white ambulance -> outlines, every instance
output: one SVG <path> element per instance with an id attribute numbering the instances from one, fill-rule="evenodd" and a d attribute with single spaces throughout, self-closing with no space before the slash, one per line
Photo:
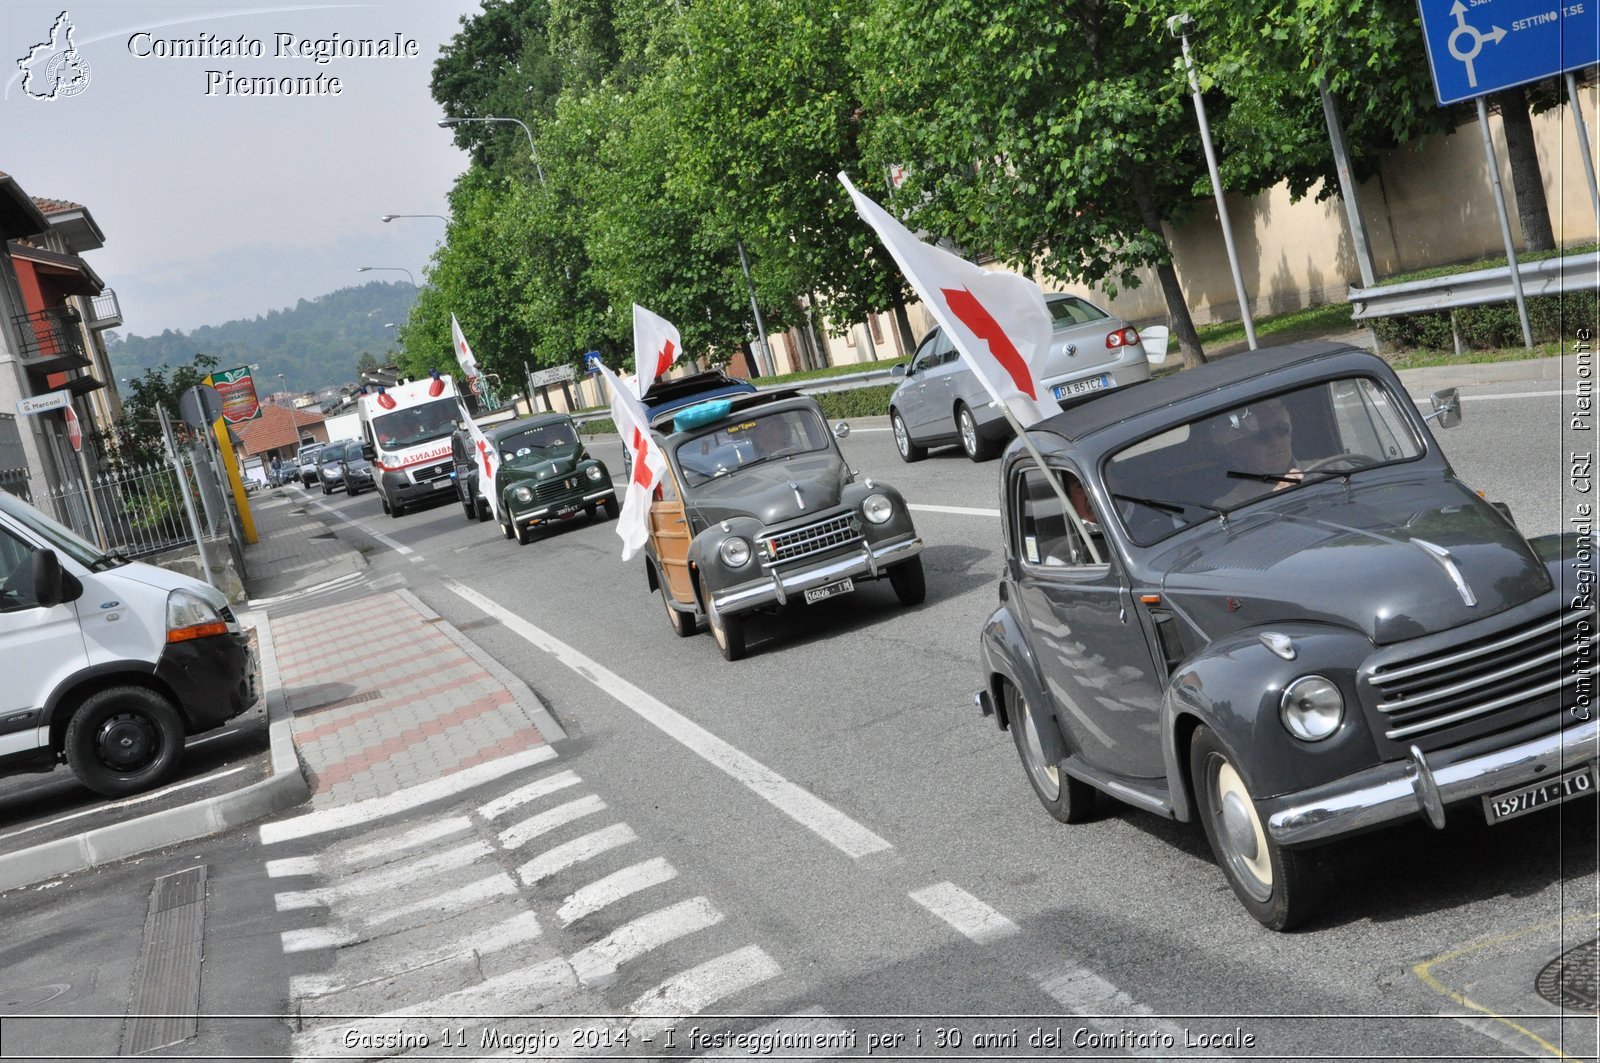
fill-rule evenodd
<path id="1" fill-rule="evenodd" d="M 433 371 L 428 377 L 370 391 L 358 399 L 363 437 L 375 470 L 375 481 L 383 509 L 393 517 L 401 517 L 408 508 L 435 499 L 454 499 L 451 434 L 466 416 L 451 377 Z"/>

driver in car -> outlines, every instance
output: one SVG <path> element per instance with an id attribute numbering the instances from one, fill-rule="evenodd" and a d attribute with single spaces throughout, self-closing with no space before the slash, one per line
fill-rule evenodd
<path id="1" fill-rule="evenodd" d="M 1228 471 L 1247 475 L 1236 479 L 1234 486 L 1216 501 L 1216 505 L 1228 508 L 1272 491 L 1280 490 L 1299 482 L 1304 475 L 1292 450 L 1293 430 L 1287 410 L 1279 400 L 1269 399 L 1223 415 L 1213 422 L 1213 433 Z"/>
<path id="2" fill-rule="evenodd" d="M 755 460 L 770 457 L 783 451 L 793 449 L 795 441 L 786 418 L 781 415 L 775 415 L 759 418 L 745 436 L 747 442 L 754 452 L 745 460 Z"/>

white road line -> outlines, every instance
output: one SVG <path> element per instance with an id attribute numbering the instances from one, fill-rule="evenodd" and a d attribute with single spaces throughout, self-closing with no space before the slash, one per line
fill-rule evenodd
<path id="1" fill-rule="evenodd" d="M 908 509 L 915 511 L 997 518 L 1001 515 L 999 509 L 993 509 L 925 504 L 918 504 L 908 503 Z"/>
<path id="2" fill-rule="evenodd" d="M 322 861 L 320 856 L 306 856 L 265 861 L 265 869 L 269 878 L 317 875 L 321 872 Z"/>
<path id="3" fill-rule="evenodd" d="M 173 793 L 231 776 L 248 769 L 247 765 L 221 771 L 194 779 L 170 785 L 143 795 L 114 802 L 98 804 L 88 809 L 64 815 L 26 827 L 0 834 L 0 841 L 54 825 L 89 816 L 100 815 L 154 800 Z"/>
<path id="4" fill-rule="evenodd" d="M 588 860 L 602 853 L 637 840 L 637 835 L 625 824 L 617 824 L 591 833 L 558 846 L 523 864 L 517 870 L 518 877 L 526 884 L 536 883 L 580 862 Z"/>
<path id="5" fill-rule="evenodd" d="M 578 784 L 582 779 L 574 772 L 569 770 L 557 773 L 529 784 L 480 806 L 477 810 L 484 818 L 493 819 L 512 809 L 536 800 L 558 790 Z"/>
<path id="6" fill-rule="evenodd" d="M 452 871 L 467 866 L 492 853 L 493 849 L 485 841 L 475 840 L 455 848 L 432 854 L 422 859 L 383 866 L 374 870 L 354 875 L 331 886 L 302 891 L 284 891 L 275 895 L 276 909 L 281 912 L 303 908 L 326 906 L 371 894 L 393 890 L 423 876 L 443 871 Z"/>
<path id="7" fill-rule="evenodd" d="M 518 848 L 529 841 L 576 820 L 605 810 L 607 806 L 601 797 L 590 795 L 565 803 L 521 821 L 501 832 L 499 839 L 501 845 L 508 849 Z"/>
<path id="8" fill-rule="evenodd" d="M 471 829 L 471 821 L 463 816 L 445 818 L 430 822 L 390 838 L 385 838 L 355 846 L 343 852 L 338 858 L 340 863 L 347 865 L 356 865 L 381 856 L 393 856 Z"/>
<path id="9" fill-rule="evenodd" d="M 249 599 L 246 604 L 250 609 L 256 609 L 287 601 L 344 587 L 359 582 L 365 578 L 364 574 L 357 572 L 348 574 L 305 588 L 287 593 L 260 599 Z"/>
<path id="10" fill-rule="evenodd" d="M 347 1019 L 294 1035 L 291 1048 L 296 1059 L 328 1059 L 357 1058 L 347 1046 L 349 1037 L 370 1037 L 375 1044 L 385 1045 L 384 1038 L 393 1036 L 396 1030 L 421 1030 L 421 1024 L 398 1022 L 404 1019 L 427 1018 L 430 1031 L 445 1023 L 431 1021 L 467 1017 L 491 1018 L 530 1015 L 565 998 L 576 989 L 571 972 L 563 960 L 557 958 L 485 980 L 479 984 L 437 998 L 368 1019 Z M 359 1058 L 391 1056 L 414 1046 L 399 1044 L 387 1047 L 361 1047 Z"/>
<path id="11" fill-rule="evenodd" d="M 1039 988 L 1061 1005 L 1067 1014 L 1103 1020 L 1095 1025 L 1109 1033 L 1119 1028 L 1113 1024 L 1117 1017 L 1146 1019 L 1155 1030 L 1165 1034 L 1176 1044 L 1186 1043 L 1186 1031 L 1181 1025 L 1160 1019 L 1149 1019 L 1153 1014 L 1152 1009 L 1135 1001 L 1126 993 L 1094 972 L 1081 967 L 1069 966 L 1057 971 L 1035 971 L 1032 976 Z"/>
<path id="12" fill-rule="evenodd" d="M 630 1014 L 642 1017 L 629 1026 L 634 1035 L 654 1036 L 679 1019 L 699 1014 L 713 1004 L 735 993 L 774 978 L 782 972 L 781 966 L 759 947 L 752 945 L 713 959 L 669 978 L 638 997 L 628 1008 Z"/>
<path id="13" fill-rule="evenodd" d="M 804 1052 L 807 1058 L 840 1055 L 857 1047 L 857 1030 L 846 1028 L 820 1008 L 813 1008 L 743 1033 L 746 1045 L 760 1044 L 763 1038 L 785 1038 L 782 1043 L 795 1046 L 781 1050 L 790 1054 L 784 1058 L 801 1058 L 797 1053 Z M 730 1044 L 721 1048 L 694 1058 L 701 1059 L 732 1058 L 748 1059 L 756 1053 L 741 1045 Z"/>
<path id="14" fill-rule="evenodd" d="M 313 499 L 306 500 L 344 523 L 350 524 L 377 541 L 403 555 L 409 556 L 415 553 L 413 549 L 371 528 L 361 521 L 347 515 L 324 502 Z"/>
<path id="15" fill-rule="evenodd" d="M 324 949 L 334 949 L 357 943 L 362 938 L 351 929 L 339 927 L 316 927 L 285 931 L 280 934 L 282 951 L 287 954 Z"/>
<path id="16" fill-rule="evenodd" d="M 609 982 L 615 975 L 618 967 L 659 946 L 722 922 L 723 916 L 707 898 L 701 896 L 652 912 L 619 927 L 602 939 L 572 955 L 569 960 L 581 983 L 592 986 Z"/>
<path id="17" fill-rule="evenodd" d="M 402 964 L 362 969 L 360 978 L 354 981 L 344 980 L 333 974 L 294 975 L 290 980 L 290 993 L 293 1000 L 324 996 L 362 985 L 391 980 L 416 970 L 443 962 L 457 956 L 486 956 L 539 938 L 542 934 L 542 928 L 533 912 L 525 912 L 487 928 L 461 941 L 453 941 L 433 949 L 407 953 Z"/>
<path id="18" fill-rule="evenodd" d="M 678 872 L 666 859 L 659 857 L 630 866 L 580 888 L 567 897 L 556 913 L 564 925 L 569 925 L 626 897 L 675 878 Z"/>
<path id="19" fill-rule="evenodd" d="M 975 943 L 986 944 L 1018 934 L 1021 930 L 1016 924 L 971 894 L 948 882 L 944 882 L 909 893 L 910 898 Z"/>
<path id="20" fill-rule="evenodd" d="M 613 672 L 489 598 L 448 578 L 442 585 L 500 622 L 531 644 L 548 653 L 657 728 L 850 857 L 858 858 L 892 849 L 890 844 L 871 830 L 744 753 Z"/>
<path id="21" fill-rule="evenodd" d="M 517 891 L 516 885 L 509 876 L 501 872 L 437 895 L 404 905 L 384 910 L 363 917 L 363 922 L 370 926 L 376 926 L 422 912 L 439 917 L 478 907 L 484 901 L 497 897 L 514 895 Z"/>
<path id="22" fill-rule="evenodd" d="M 262 844 L 272 844 L 334 831 L 400 813 L 431 802 L 456 795 L 490 781 L 557 757 L 556 752 L 547 745 L 542 745 L 380 797 L 315 811 L 278 822 L 265 824 L 258 828 Z"/>

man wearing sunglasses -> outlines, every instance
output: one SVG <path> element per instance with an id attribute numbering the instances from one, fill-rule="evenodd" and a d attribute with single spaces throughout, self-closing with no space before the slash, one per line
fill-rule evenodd
<path id="1" fill-rule="evenodd" d="M 1215 504 L 1224 508 L 1230 508 L 1275 490 L 1280 490 L 1299 482 L 1303 474 L 1293 453 L 1293 432 L 1288 412 L 1281 402 L 1269 399 L 1221 415 L 1212 421 L 1212 435 L 1222 453 L 1222 460 L 1234 485 Z"/>

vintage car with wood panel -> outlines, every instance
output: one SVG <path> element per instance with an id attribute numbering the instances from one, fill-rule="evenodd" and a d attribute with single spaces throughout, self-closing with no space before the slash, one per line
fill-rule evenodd
<path id="1" fill-rule="evenodd" d="M 1457 479 L 1425 422 L 1448 426 L 1460 419 L 1459 397 L 1440 391 L 1424 418 L 1385 362 L 1353 348 L 1320 343 L 1257 351 L 1096 397 L 1029 430 L 1058 487 L 1017 442 L 1004 455 L 1001 478 L 1005 561 L 997 608 L 982 629 L 980 709 L 1012 733 L 1025 775 L 1049 814 L 1065 824 L 1082 821 L 1105 794 L 1161 817 L 1199 822 L 1238 900 L 1265 926 L 1285 930 L 1311 915 L 1326 880 L 1310 847 L 1419 817 L 1435 827 L 1474 816 L 1495 824 L 1596 790 L 1597 723 L 1592 710 L 1594 658 L 1582 648 L 1594 630 L 1592 534 L 1524 537 L 1507 514 Z"/>
<path id="2" fill-rule="evenodd" d="M 584 513 L 593 518 L 601 506 L 613 520 L 621 510 L 606 465 L 588 454 L 570 417 L 564 414 L 551 413 L 500 425 L 484 432 L 488 442 L 496 448 L 499 458 L 492 487 L 499 500 L 501 530 L 507 539 L 515 538 L 520 546 L 531 542 L 534 529 Z"/>
<path id="3" fill-rule="evenodd" d="M 926 591 L 919 539 L 905 501 L 893 487 L 851 471 L 815 400 L 791 392 L 736 395 L 692 406 L 651 422 L 670 467 L 651 506 L 646 568 L 649 589 L 660 592 L 669 621 L 680 637 L 694 634 L 703 615 L 723 656 L 731 662 L 745 654 L 747 620 L 756 612 L 795 602 L 810 604 L 856 590 L 859 583 L 887 578 L 902 605 L 923 602 Z"/>

